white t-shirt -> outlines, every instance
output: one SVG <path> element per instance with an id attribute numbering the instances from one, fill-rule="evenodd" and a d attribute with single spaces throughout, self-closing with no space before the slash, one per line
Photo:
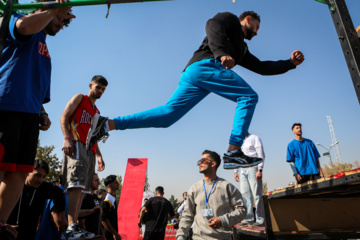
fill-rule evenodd
<path id="1" fill-rule="evenodd" d="M 256 166 L 259 170 L 261 169 L 262 170 L 264 165 L 265 157 L 265 155 L 261 139 L 257 136 L 253 134 L 248 134 L 245 138 L 242 146 L 241 149 L 245 155 L 252 157 L 258 157 L 263 159 L 263 162 Z M 235 169 L 235 172 L 239 173 L 238 172 L 239 169 Z"/>

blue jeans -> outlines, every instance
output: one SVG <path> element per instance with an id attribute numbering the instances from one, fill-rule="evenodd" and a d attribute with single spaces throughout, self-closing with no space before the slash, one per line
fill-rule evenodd
<path id="1" fill-rule="evenodd" d="M 165 128 L 170 126 L 176 122 L 211 92 L 237 103 L 232 130 L 229 143 L 234 145 L 241 146 L 246 133 L 248 129 L 258 100 L 258 96 L 254 90 L 237 74 L 233 71 L 224 67 L 219 60 L 212 58 L 198 61 L 188 66 L 181 76 L 179 84 L 177 88 L 169 100 L 165 105 L 138 113 L 121 117 L 114 118 L 115 125 L 117 130 L 154 127 L 161 128 Z"/>
<path id="2" fill-rule="evenodd" d="M 243 198 L 244 204 L 247 210 L 247 215 L 243 222 L 253 222 L 254 218 L 253 207 L 254 204 L 256 208 L 256 212 L 255 214 L 256 218 L 256 222 L 260 223 L 260 224 L 264 223 L 264 213 L 263 209 L 262 190 L 262 179 L 256 179 L 255 175 L 258 170 L 258 166 L 253 166 L 255 167 L 244 168 L 240 170 L 240 192 Z"/>

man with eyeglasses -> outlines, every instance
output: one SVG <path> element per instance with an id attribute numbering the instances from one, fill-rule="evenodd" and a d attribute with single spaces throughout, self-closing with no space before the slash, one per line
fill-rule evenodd
<path id="1" fill-rule="evenodd" d="M 204 174 L 204 178 L 190 187 L 187 196 L 187 203 L 181 217 L 178 231 L 176 236 L 177 240 L 185 240 L 189 233 L 190 228 L 193 223 L 193 239 L 213 239 L 226 240 L 230 239 L 232 226 L 239 222 L 246 217 L 246 209 L 243 203 L 241 194 L 236 187 L 224 179 L 218 177 L 216 172 L 221 163 L 221 158 L 216 152 L 205 150 L 197 164 L 199 168 L 199 172 Z"/>

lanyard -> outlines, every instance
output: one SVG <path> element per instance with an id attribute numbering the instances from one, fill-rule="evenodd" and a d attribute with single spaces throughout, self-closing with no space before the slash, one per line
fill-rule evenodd
<path id="1" fill-rule="evenodd" d="M 205 183 L 204 179 L 203 182 L 205 195 L 206 205 L 207 208 L 208 206 L 208 200 L 212 191 L 213 188 L 216 182 L 218 177 L 217 176 L 210 190 L 209 195 L 207 195 L 206 190 Z"/>

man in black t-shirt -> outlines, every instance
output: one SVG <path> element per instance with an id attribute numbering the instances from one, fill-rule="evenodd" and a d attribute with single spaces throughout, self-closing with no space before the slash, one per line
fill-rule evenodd
<path id="1" fill-rule="evenodd" d="M 49 165 L 44 161 L 36 158 L 34 165 L 34 170 L 27 176 L 21 196 L 12 212 L 11 213 L 7 222 L 9 224 L 16 227 L 18 233 L 17 240 L 33 240 L 36 234 L 38 222 L 43 210 L 47 199 L 53 199 L 54 205 L 51 210 L 51 214 L 57 229 L 61 232 L 66 229 L 67 223 L 65 219 L 65 200 L 63 192 L 59 187 L 53 186 L 52 183 L 43 181 L 49 172 Z"/>
<path id="2" fill-rule="evenodd" d="M 165 230 L 168 220 L 171 220 L 175 215 L 174 209 L 169 201 L 163 197 L 164 193 L 163 187 L 159 186 L 155 190 L 156 197 L 153 197 L 148 200 L 141 210 L 138 224 L 140 228 L 143 222 L 143 218 L 145 213 L 147 212 L 146 231 L 145 229 L 144 240 L 157 240 L 164 239 L 165 235 Z M 170 214 L 170 219 L 169 217 Z"/>
<path id="3" fill-rule="evenodd" d="M 104 232 L 106 240 L 121 240 L 121 238 L 118 232 L 118 223 L 116 199 L 116 191 L 120 189 L 119 188 L 120 185 L 115 175 L 110 175 L 105 178 L 104 182 L 105 186 L 107 186 L 108 191 L 102 203 L 102 207 L 101 222 L 104 228 Z"/>
<path id="4" fill-rule="evenodd" d="M 100 215 L 102 211 L 101 205 L 100 204 L 100 200 L 96 194 L 94 193 L 98 188 L 100 184 L 100 180 L 99 179 L 98 174 L 94 173 L 92 181 L 91 189 L 91 193 L 84 196 L 83 200 L 79 214 L 79 220 L 82 226 L 85 230 L 90 231 L 96 234 L 97 235 L 101 234 L 100 227 Z"/>

